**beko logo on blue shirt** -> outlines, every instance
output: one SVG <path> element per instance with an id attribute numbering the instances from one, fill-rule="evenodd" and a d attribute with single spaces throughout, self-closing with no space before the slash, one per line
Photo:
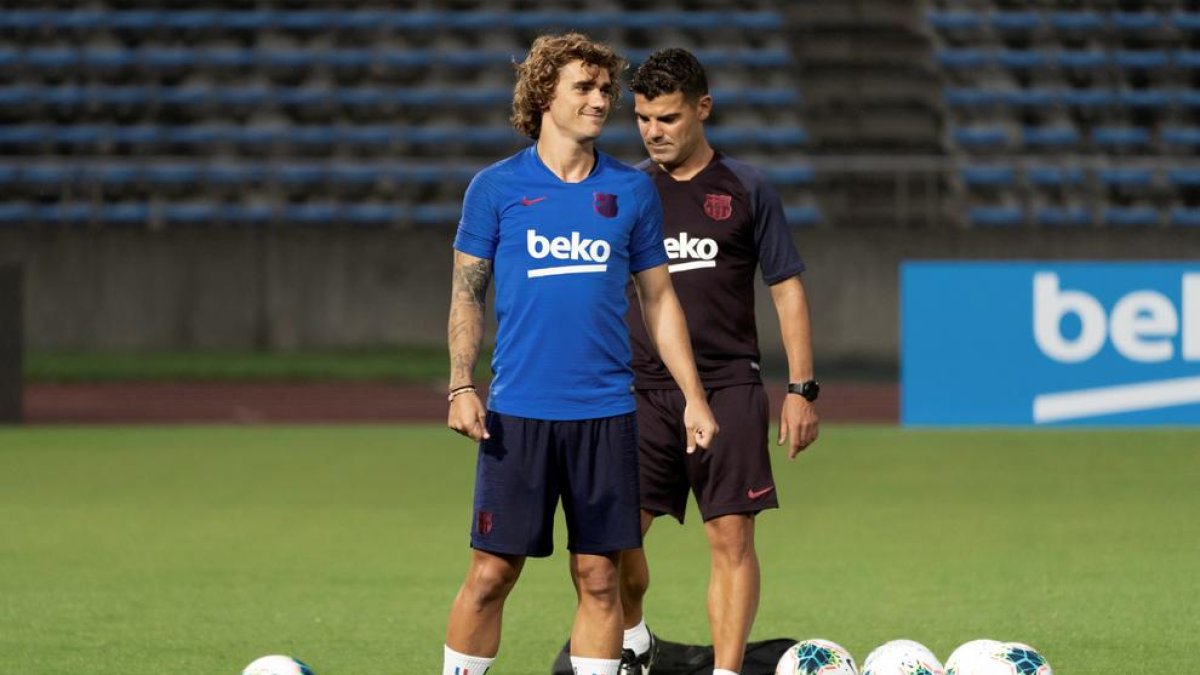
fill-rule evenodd
<path id="1" fill-rule="evenodd" d="M 552 238 L 539 234 L 532 228 L 527 231 L 527 251 L 534 260 L 552 259 L 559 261 L 569 261 L 587 264 L 557 265 L 527 270 L 528 278 L 573 274 L 606 272 L 611 250 L 610 244 L 606 240 L 585 238 L 578 232 L 572 231 L 569 237 L 559 236 Z"/>
<path id="2" fill-rule="evenodd" d="M 1200 424 L 1200 264 L 1172 262 L 947 263 L 925 262 L 902 265 L 902 419 L 911 424 Z"/>

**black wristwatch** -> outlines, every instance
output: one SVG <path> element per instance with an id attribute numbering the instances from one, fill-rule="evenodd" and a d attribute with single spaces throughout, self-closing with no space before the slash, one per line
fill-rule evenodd
<path id="1" fill-rule="evenodd" d="M 812 379 L 799 383 L 789 383 L 786 391 L 790 394 L 796 394 L 811 402 L 815 401 L 819 397 L 820 389 L 819 381 Z"/>

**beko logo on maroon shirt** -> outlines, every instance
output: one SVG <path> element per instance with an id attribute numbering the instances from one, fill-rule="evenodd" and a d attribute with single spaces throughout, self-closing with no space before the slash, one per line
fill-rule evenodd
<path id="1" fill-rule="evenodd" d="M 668 268 L 671 273 L 702 268 L 712 268 L 716 266 L 715 259 L 719 251 L 717 242 L 709 238 L 692 238 L 685 232 L 681 232 L 677 238 L 669 237 L 663 240 L 668 257 L 673 260 L 684 259 L 690 262 L 672 263 Z"/>

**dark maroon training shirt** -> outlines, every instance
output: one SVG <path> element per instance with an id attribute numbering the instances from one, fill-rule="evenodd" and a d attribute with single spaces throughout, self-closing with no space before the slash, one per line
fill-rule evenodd
<path id="1" fill-rule="evenodd" d="M 673 284 L 685 312 L 698 370 L 704 386 L 710 388 L 761 382 L 754 305 L 754 273 L 760 266 L 765 284 L 773 285 L 801 273 L 805 267 L 792 241 L 778 194 L 752 166 L 717 153 L 704 169 L 689 181 L 677 181 L 648 159 L 637 166 L 655 181 L 665 212 L 664 234 Z M 648 336 L 635 291 L 630 283 L 628 321 L 630 328 L 636 388 L 648 389 L 675 388 L 675 384 Z"/>

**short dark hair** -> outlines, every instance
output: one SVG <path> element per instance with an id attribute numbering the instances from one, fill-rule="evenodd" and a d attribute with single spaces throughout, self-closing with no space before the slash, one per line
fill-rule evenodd
<path id="1" fill-rule="evenodd" d="M 709 93 L 706 73 L 701 63 L 691 52 L 681 48 L 665 48 L 654 52 L 637 68 L 632 77 L 631 88 L 634 92 L 652 100 L 658 97 L 680 91 L 689 100 L 696 100 Z"/>

